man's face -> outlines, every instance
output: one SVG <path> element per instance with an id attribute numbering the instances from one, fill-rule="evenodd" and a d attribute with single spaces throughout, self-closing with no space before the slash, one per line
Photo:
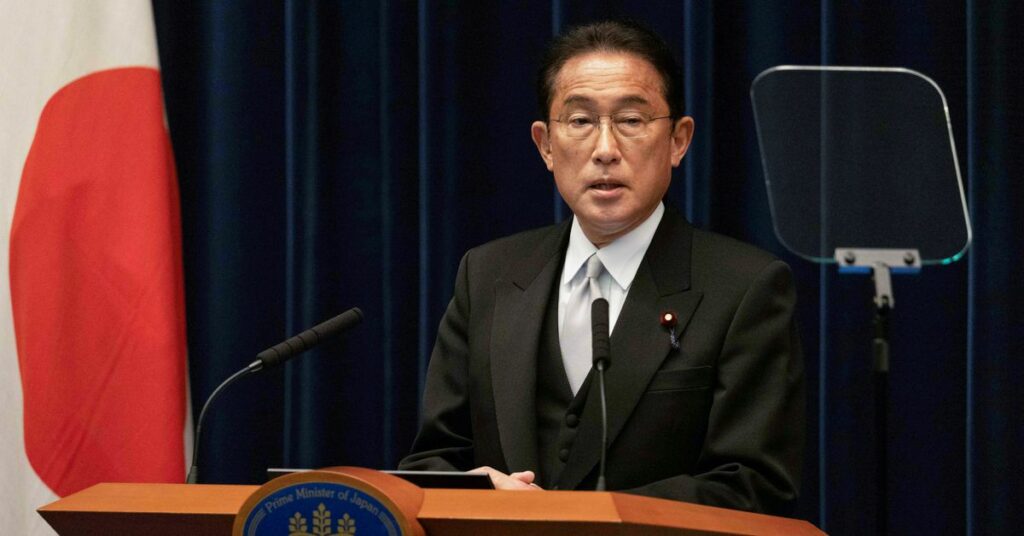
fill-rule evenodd
<path id="1" fill-rule="evenodd" d="M 653 211 L 666 192 L 671 179 L 671 169 L 679 165 L 692 136 L 693 122 L 690 117 L 675 120 L 661 119 L 649 123 L 646 137 L 624 138 L 616 132 L 608 118 L 603 118 L 599 127 L 585 139 L 570 138 L 563 123 L 538 121 L 532 124 L 532 136 L 549 170 L 553 172 L 557 188 L 578 219 L 582 229 L 590 241 L 600 247 L 627 233 L 644 221 Z M 549 118 L 556 119 L 577 111 L 605 115 L 626 111 L 639 111 L 655 117 L 669 116 L 669 107 L 663 94 L 661 77 L 649 62 L 631 54 L 611 52 L 594 52 L 570 58 L 556 76 Z"/>

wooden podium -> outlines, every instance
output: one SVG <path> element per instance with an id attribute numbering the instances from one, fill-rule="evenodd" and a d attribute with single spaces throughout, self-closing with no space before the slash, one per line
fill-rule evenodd
<path id="1" fill-rule="evenodd" d="M 823 534 L 819 529 L 804 521 L 611 492 L 552 491 L 536 492 L 480 490 L 425 489 L 417 518 L 427 535 L 556 535 L 575 534 L 598 535 L 777 535 L 794 536 Z M 230 535 L 236 515 L 249 496 L 258 490 L 258 486 L 221 485 L 148 484 L 102 483 L 40 508 L 39 513 L 62 536 L 87 535 Z"/>

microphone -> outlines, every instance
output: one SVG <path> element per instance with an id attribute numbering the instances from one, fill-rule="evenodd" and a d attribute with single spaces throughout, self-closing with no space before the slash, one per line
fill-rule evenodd
<path id="1" fill-rule="evenodd" d="M 604 371 L 611 366 L 610 353 L 609 320 L 608 302 L 603 298 L 599 298 L 592 301 L 591 311 L 592 333 L 592 352 L 593 366 L 597 369 L 600 392 L 602 432 L 602 441 L 599 471 L 596 487 L 596 491 L 606 491 L 605 473 L 608 429 Z"/>
<path id="2" fill-rule="evenodd" d="M 610 348 L 609 325 L 609 305 L 606 299 L 602 298 L 597 298 L 592 303 L 591 319 L 592 321 L 592 339 L 593 365 L 602 371 L 610 368 Z"/>
<path id="3" fill-rule="evenodd" d="M 363 320 L 363 313 L 357 306 L 257 354 L 257 359 L 233 374 L 221 383 L 211 394 L 203 405 L 196 425 L 192 461 L 186 481 L 190 485 L 198 482 L 198 455 L 203 421 L 212 402 L 225 388 L 244 376 L 277 366 L 305 351 L 358 325 Z"/>
<path id="4" fill-rule="evenodd" d="M 256 371 L 274 367 L 288 361 L 293 357 L 317 345 L 321 342 L 347 331 L 361 322 L 363 318 L 363 314 L 359 307 L 355 307 L 257 354 L 258 367 Z M 254 366 L 256 361 L 249 365 Z"/>

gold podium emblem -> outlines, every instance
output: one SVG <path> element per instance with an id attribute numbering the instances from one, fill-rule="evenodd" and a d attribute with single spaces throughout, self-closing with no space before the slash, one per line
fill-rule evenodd
<path id="1" fill-rule="evenodd" d="M 312 521 L 313 531 L 309 532 L 306 518 L 298 510 L 289 520 L 289 529 L 288 536 L 356 536 L 356 521 L 345 512 L 337 522 L 337 531 L 332 533 L 332 512 L 325 507 L 324 503 L 320 503 L 316 510 L 312 512 L 313 523 Z"/>

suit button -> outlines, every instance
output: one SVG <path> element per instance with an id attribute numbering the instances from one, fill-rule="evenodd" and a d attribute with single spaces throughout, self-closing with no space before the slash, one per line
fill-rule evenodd
<path id="1" fill-rule="evenodd" d="M 566 462 L 569 458 L 569 449 L 562 448 L 559 452 L 559 458 L 562 462 Z"/>
<path id="2" fill-rule="evenodd" d="M 571 428 L 575 428 L 579 423 L 579 417 L 573 413 L 569 413 L 566 417 L 565 421 L 567 426 Z"/>

